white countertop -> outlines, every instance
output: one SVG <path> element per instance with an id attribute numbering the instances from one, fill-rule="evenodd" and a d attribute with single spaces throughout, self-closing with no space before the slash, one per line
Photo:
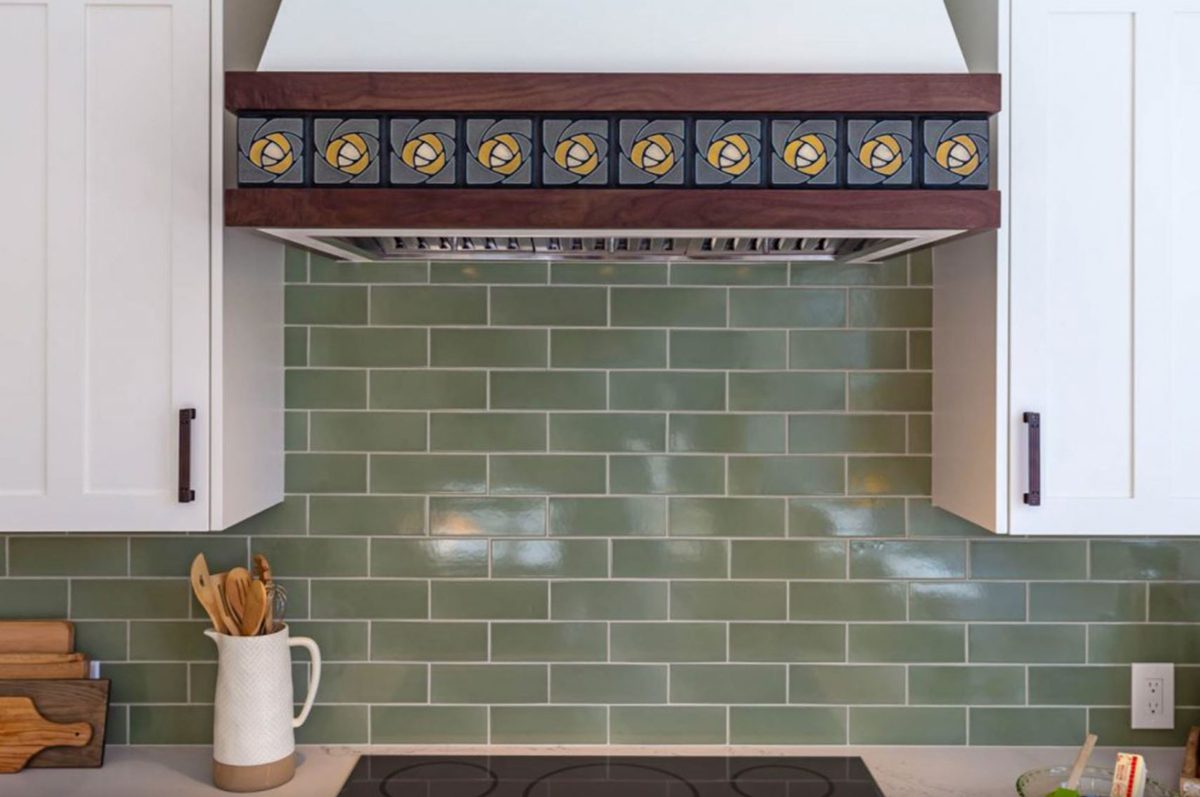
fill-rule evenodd
<path id="1" fill-rule="evenodd" d="M 1068 748 L 932 747 L 681 747 L 662 748 L 614 747 L 463 747 L 429 746 L 343 747 L 301 746 L 296 778 L 286 786 L 260 793 L 267 797 L 335 797 L 360 753 L 404 754 L 675 755 L 807 755 L 862 756 L 887 797 L 1014 797 L 1014 782 L 1020 773 L 1036 767 L 1070 763 L 1076 750 Z M 211 786 L 211 748 L 195 746 L 115 747 L 107 749 L 105 765 L 102 769 L 28 770 L 13 775 L 0 775 L 0 794 L 4 797 L 208 797 L 225 794 Z M 1161 748 L 1129 749 L 1123 751 L 1145 754 L 1152 777 L 1172 789 L 1176 789 L 1183 749 Z M 1110 768 L 1115 758 L 1116 748 L 1097 748 L 1091 763 Z"/>

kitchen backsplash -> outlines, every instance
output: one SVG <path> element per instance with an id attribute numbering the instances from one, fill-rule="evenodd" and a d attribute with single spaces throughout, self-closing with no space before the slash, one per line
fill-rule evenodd
<path id="1" fill-rule="evenodd" d="M 110 739 L 118 743 L 201 743 L 210 740 L 216 653 L 186 582 L 189 561 L 204 550 L 214 571 L 245 563 L 251 551 L 266 553 L 289 589 L 292 631 L 318 639 L 326 661 L 316 710 L 298 735 L 302 742 L 399 743 L 1076 744 L 1089 726 L 1108 744 L 1178 744 L 1200 716 L 1200 667 L 1178 668 L 1176 732 L 1128 730 L 1129 660 L 1200 661 L 1200 540 L 999 539 L 930 506 L 931 268 L 926 256 L 866 267 L 817 264 L 409 263 L 340 264 L 290 251 L 287 263 L 287 501 L 225 533 L 205 535 L 14 535 L 0 541 L 0 617 L 71 616 L 80 644 L 114 681 Z"/>

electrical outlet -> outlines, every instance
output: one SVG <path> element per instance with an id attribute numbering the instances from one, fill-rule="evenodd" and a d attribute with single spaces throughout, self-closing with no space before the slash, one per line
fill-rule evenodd
<path id="1" fill-rule="evenodd" d="M 1170 663 L 1134 663 L 1131 670 L 1132 674 L 1131 694 L 1132 698 L 1131 721 L 1131 729 L 1174 729 L 1174 665 Z"/>

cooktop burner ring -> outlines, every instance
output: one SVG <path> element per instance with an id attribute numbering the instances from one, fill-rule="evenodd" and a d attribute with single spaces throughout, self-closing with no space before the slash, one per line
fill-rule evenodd
<path id="1" fill-rule="evenodd" d="M 693 797 L 699 797 L 699 793 L 695 786 L 682 776 L 668 770 L 648 765 L 629 762 L 608 760 L 567 766 L 545 773 L 530 783 L 522 793 L 522 797 L 531 797 L 535 789 L 545 781 L 557 775 L 576 770 L 598 767 L 608 767 L 619 766 L 643 770 L 667 776 L 683 784 L 689 791 Z"/>
<path id="2" fill-rule="evenodd" d="M 756 770 L 769 769 L 784 769 L 809 774 L 825 784 L 826 790 L 820 797 L 831 797 L 835 791 L 835 786 L 829 778 L 821 773 L 811 769 L 790 764 L 780 763 L 763 763 L 744 768 L 735 773 L 731 777 L 729 785 L 735 792 L 743 797 L 756 797 L 743 790 L 739 785 L 738 781 L 748 773 Z"/>
<path id="3" fill-rule="evenodd" d="M 467 761 L 455 760 L 440 760 L 438 761 L 424 761 L 394 770 L 381 780 L 379 790 L 382 797 L 398 797 L 390 792 L 391 781 L 398 776 L 407 772 L 429 766 L 442 766 L 449 764 L 473 769 L 483 773 L 490 778 L 490 785 L 475 797 L 486 797 L 499 787 L 499 777 L 493 770 L 482 765 Z"/>

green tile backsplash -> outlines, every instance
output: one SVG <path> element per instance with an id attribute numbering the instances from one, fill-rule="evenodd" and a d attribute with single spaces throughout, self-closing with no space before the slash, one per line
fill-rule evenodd
<path id="1" fill-rule="evenodd" d="M 1177 744 L 1200 713 L 1200 666 L 1179 667 L 1176 732 L 1128 730 L 1129 661 L 1158 659 L 1200 665 L 1200 541 L 1192 540 L 1001 539 L 930 506 L 931 299 L 929 258 L 919 255 L 878 265 L 590 263 L 339 263 L 290 251 L 286 302 L 287 501 L 223 533 L 204 535 L 14 535 L 0 538 L 0 617 L 71 616 L 79 644 L 115 682 L 109 736 L 114 743 L 204 743 L 211 735 L 215 651 L 186 582 L 187 565 L 199 550 L 221 571 L 264 551 L 289 589 L 292 629 L 318 639 L 327 661 L 317 706 L 297 738 L 308 743 L 1076 744 L 1088 726 L 1112 744 Z"/>

